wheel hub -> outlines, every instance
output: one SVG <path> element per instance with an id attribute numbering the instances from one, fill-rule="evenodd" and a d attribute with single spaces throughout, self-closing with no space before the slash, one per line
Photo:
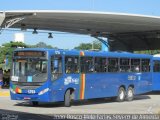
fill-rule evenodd
<path id="1" fill-rule="evenodd" d="M 133 95 L 133 94 L 132 90 L 129 90 L 128 93 L 128 97 L 132 97 Z"/>
<path id="2" fill-rule="evenodd" d="M 124 91 L 121 91 L 120 94 L 120 99 L 122 100 L 124 97 Z"/>

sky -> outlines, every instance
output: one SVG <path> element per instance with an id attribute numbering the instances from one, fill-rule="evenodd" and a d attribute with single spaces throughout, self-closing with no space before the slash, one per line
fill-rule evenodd
<path id="1" fill-rule="evenodd" d="M 94 11 L 113 12 L 125 13 L 136 14 L 140 14 L 149 15 L 160 16 L 160 0 L 0 0 L 0 11 L 11 10 L 71 10 L 90 11 Z M 55 46 L 62 49 L 72 49 L 76 46 L 83 42 L 87 43 L 91 42 L 96 39 L 89 36 L 83 35 L 78 35 L 66 33 L 65 34 L 58 32 L 53 32 L 53 39 L 48 39 L 48 34 L 46 33 L 40 33 L 36 35 L 34 35 L 30 32 L 26 32 L 24 33 L 25 37 L 25 43 L 30 44 L 35 44 L 39 42 L 44 42 L 55 47 Z M 17 32 L 9 31 L 3 31 L 3 32 L 0 36 L 0 45 L 1 45 L 6 42 L 13 41 L 14 39 L 14 34 Z M 22 31 L 17 31 L 20 32 Z"/>

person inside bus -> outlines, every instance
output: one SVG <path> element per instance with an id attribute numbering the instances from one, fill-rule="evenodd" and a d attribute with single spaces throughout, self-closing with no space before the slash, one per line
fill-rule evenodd
<path id="1" fill-rule="evenodd" d="M 67 75 L 68 74 L 71 73 L 71 69 L 69 65 L 66 70 Z"/>
<path id="2" fill-rule="evenodd" d="M 75 68 L 75 73 L 79 73 L 79 69 L 77 65 Z"/>
<path id="3" fill-rule="evenodd" d="M 47 73 L 47 64 L 45 62 L 42 66 L 42 73 Z"/>
<path id="4" fill-rule="evenodd" d="M 135 72 L 139 72 L 140 70 L 139 66 L 135 66 Z"/>
<path id="5" fill-rule="evenodd" d="M 89 72 L 94 72 L 94 65 L 91 65 L 90 63 L 89 68 Z"/>

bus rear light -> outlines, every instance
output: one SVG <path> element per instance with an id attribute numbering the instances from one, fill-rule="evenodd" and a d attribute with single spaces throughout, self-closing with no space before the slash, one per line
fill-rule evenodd
<path id="1" fill-rule="evenodd" d="M 50 90 L 48 89 L 50 88 L 47 88 L 43 90 L 38 93 L 38 95 L 42 95 Z"/>

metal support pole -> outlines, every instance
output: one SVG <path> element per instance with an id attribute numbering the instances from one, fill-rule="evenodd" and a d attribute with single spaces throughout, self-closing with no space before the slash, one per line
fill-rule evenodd
<path id="1" fill-rule="evenodd" d="M 109 48 L 107 50 L 103 49 L 105 51 L 109 51 L 110 44 L 109 46 L 108 39 L 107 41 L 99 37 L 93 37 L 100 41 L 103 45 L 103 47 Z"/>

